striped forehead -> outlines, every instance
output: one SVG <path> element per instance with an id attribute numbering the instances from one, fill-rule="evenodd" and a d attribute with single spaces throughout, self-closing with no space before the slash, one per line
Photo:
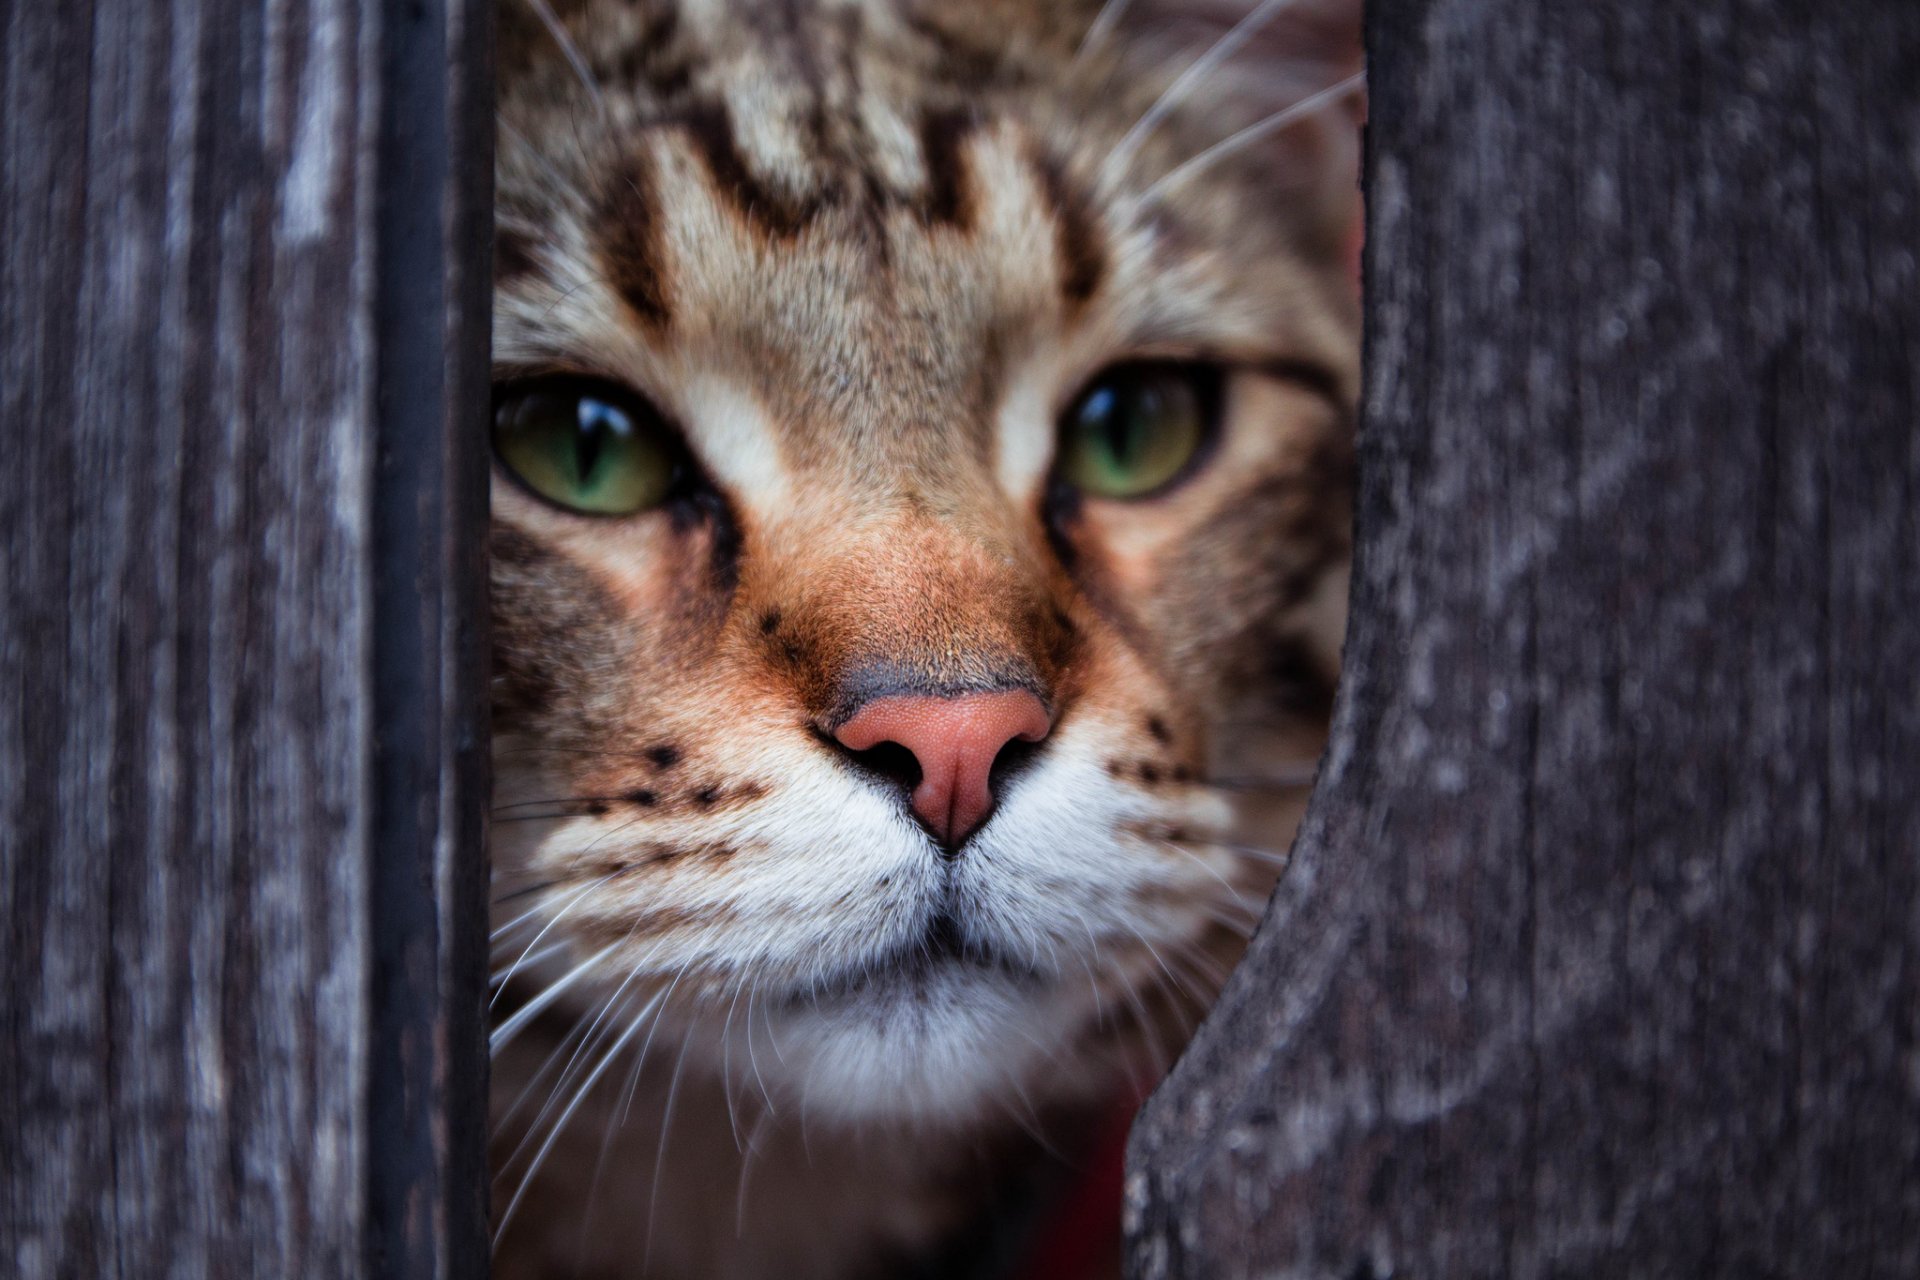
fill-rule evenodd
<path id="1" fill-rule="evenodd" d="M 904 120 L 859 155 L 817 149 L 803 128 L 761 125 L 749 131 L 726 102 L 713 102 L 637 127 L 579 180 L 581 197 L 545 211 L 543 226 L 516 217 L 510 174 L 539 166 L 505 157 L 497 290 L 497 359 L 520 366 L 579 365 L 638 376 L 655 395 L 725 376 L 762 400 L 802 448 L 835 434 L 909 439 L 920 426 L 951 437 L 958 417 L 986 432 L 1003 354 L 1070 319 L 1099 292 L 1105 273 L 1105 235 L 1071 172 L 1016 121 L 963 109 L 930 109 Z"/>

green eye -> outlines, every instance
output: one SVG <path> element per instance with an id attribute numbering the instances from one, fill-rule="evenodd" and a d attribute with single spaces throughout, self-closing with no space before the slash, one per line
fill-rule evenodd
<path id="1" fill-rule="evenodd" d="M 1219 402 L 1220 376 L 1216 367 L 1199 363 L 1153 362 L 1117 366 L 1101 374 L 1070 409 L 1062 422 L 1059 470 L 1064 481 L 1089 494 L 1122 499 L 1146 496 L 1166 486 L 1185 471 L 1212 434 Z"/>
<path id="2" fill-rule="evenodd" d="M 507 389 L 496 398 L 493 432 L 494 451 L 502 464 L 535 493 L 570 510 L 597 515 L 627 515 L 657 506 L 672 493 L 681 473 L 681 454 L 661 417 L 635 396 L 610 387 L 583 382 L 557 381 Z"/>

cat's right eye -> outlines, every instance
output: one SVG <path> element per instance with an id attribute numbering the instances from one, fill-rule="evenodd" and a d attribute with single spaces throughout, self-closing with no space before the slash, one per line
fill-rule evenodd
<path id="1" fill-rule="evenodd" d="M 1058 469 L 1061 477 L 1080 491 L 1103 497 L 1126 499 L 1146 497 L 1163 490 L 1186 473 L 1215 430 L 1221 399 L 1221 373 L 1213 364 L 1184 361 L 1141 361 L 1110 367 L 1085 388 L 1061 422 Z"/>
<path id="2" fill-rule="evenodd" d="M 506 385 L 496 393 L 492 439 L 496 456 L 504 467 L 536 494 L 562 507 L 584 514 L 613 516 L 634 514 L 659 505 L 675 491 L 684 470 L 684 457 L 670 428 L 642 398 L 613 385 L 578 379 L 554 379 Z"/>

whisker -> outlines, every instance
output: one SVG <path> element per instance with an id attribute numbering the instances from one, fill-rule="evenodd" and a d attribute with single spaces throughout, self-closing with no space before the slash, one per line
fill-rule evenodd
<path id="1" fill-rule="evenodd" d="M 498 943 L 511 931 L 541 914 L 547 903 L 531 908 L 507 923 L 496 927 L 490 932 L 489 939 L 490 944 Z M 563 911 L 599 884 L 613 877 L 611 872 L 590 883 L 585 884 L 566 900 Z M 555 881 L 549 883 L 560 883 L 565 881 Z"/>
<path id="2" fill-rule="evenodd" d="M 1136 202 L 1141 205 L 1149 204 L 1164 190 L 1181 182 L 1225 156 L 1301 119 L 1308 117 L 1363 88 L 1366 80 L 1365 72 L 1350 76 L 1240 130 L 1185 161 L 1147 187 Z"/>
<path id="3" fill-rule="evenodd" d="M 574 1021 L 560 1041 L 546 1056 L 511 1103 L 492 1125 L 496 1140 L 504 1133 L 507 1125 L 522 1110 L 535 1091 L 554 1069 L 562 1054 L 567 1053 L 576 1040 L 584 1036 L 589 1020 L 583 1016 Z M 496 1175 L 496 1181 L 505 1174 L 503 1167 Z M 505 1162 L 490 1162 L 501 1166 Z M 521 1148 L 526 1144 L 523 1137 Z"/>
<path id="4" fill-rule="evenodd" d="M 1122 972 L 1123 993 L 1141 1037 L 1143 1051 L 1147 1053 L 1149 1073 L 1146 1084 L 1162 1077 L 1171 1064 L 1172 1058 L 1160 1036 L 1156 1024 L 1132 979 Z"/>
<path id="5" fill-rule="evenodd" d="M 1194 992 L 1191 987 L 1177 977 L 1151 941 L 1136 927 L 1129 924 L 1129 928 L 1153 958 L 1160 970 L 1178 993 L 1196 1001 L 1204 1007 L 1208 1002 L 1207 998 Z"/>
<path id="6" fill-rule="evenodd" d="M 1228 790 L 1294 789 L 1311 786 L 1317 780 L 1318 764 L 1316 760 L 1287 768 L 1277 773 L 1265 775 L 1232 775 L 1207 779 L 1203 785 Z"/>
<path id="7" fill-rule="evenodd" d="M 644 1062 L 650 1053 L 653 1040 L 665 1018 L 669 1002 L 680 981 L 691 968 L 694 962 L 690 959 L 679 968 L 663 992 L 658 1009 L 653 1018 L 653 1025 L 639 1052 L 639 1060 Z M 629 1083 L 623 1106 L 621 1124 L 625 1124 L 629 1120 L 640 1071 L 636 1065 L 636 1071 Z"/>
<path id="8" fill-rule="evenodd" d="M 599 277 L 587 277 L 580 280 L 559 294 L 540 316 L 543 324 L 549 322 L 553 313 L 563 304 L 571 300 L 573 296 L 583 289 L 596 284 L 605 286 L 608 282 Z"/>
<path id="9" fill-rule="evenodd" d="M 625 750 L 527 743 L 495 748 L 495 755 L 512 755 L 549 754 L 576 755 L 641 762 L 657 765 L 648 750 Z"/>
<path id="10" fill-rule="evenodd" d="M 651 1024 L 646 1041 L 634 1055 L 634 1063 L 624 1088 L 624 1101 L 609 1110 L 581 1227 L 581 1242 L 586 1241 L 597 1201 L 597 1192 L 611 1148 L 615 1129 L 625 1127 L 653 1037 L 665 1015 L 667 1001 L 680 974 L 658 997 L 649 1012 L 644 1010 L 639 1017 L 649 1019 Z M 679 973 L 683 974 L 687 969 L 684 965 Z"/>
<path id="11" fill-rule="evenodd" d="M 1108 191 L 1127 172 L 1140 148 L 1151 134 L 1194 88 L 1236 52 L 1274 16 L 1298 0 L 1263 0 L 1260 4 L 1238 22 L 1176 78 L 1119 142 L 1103 163 L 1097 186 Z"/>
<path id="12" fill-rule="evenodd" d="M 774 1112 L 774 1106 L 770 1093 L 760 1072 L 754 1047 L 752 1022 L 755 997 L 759 994 L 759 984 L 756 980 L 748 995 L 748 1007 L 746 1025 L 747 1045 L 750 1065 L 757 1084 L 761 1091 L 764 1105 L 767 1112 Z"/>
<path id="13" fill-rule="evenodd" d="M 489 817 L 490 823 L 496 825 L 509 825 L 530 822 L 550 822 L 566 820 L 586 816 L 596 816 L 586 812 L 578 811 L 574 812 L 560 812 Z"/>
<path id="14" fill-rule="evenodd" d="M 550 984 L 496 1027 L 490 1034 L 490 1054 L 496 1054 L 535 1018 L 554 1003 L 585 974 L 602 961 L 614 950 L 615 944 L 609 944 L 605 948 L 582 961 L 573 969 Z"/>
<path id="15" fill-rule="evenodd" d="M 562 1094 L 581 1068 L 583 1055 L 590 1059 L 598 1045 L 607 1041 L 620 1021 L 618 1017 L 608 1021 L 616 1003 L 626 996 L 625 1010 L 635 997 L 626 995 L 628 986 L 641 971 L 636 965 L 601 1006 L 557 1079 L 547 1102 L 535 1116 L 521 1142 L 500 1166 L 501 1176 L 512 1166 L 536 1135 L 542 1123 L 551 1112 Z M 644 1007 L 640 1016 L 644 1017 L 647 1011 Z"/>
<path id="16" fill-rule="evenodd" d="M 593 75 L 589 64 L 546 0 L 525 0 L 562 50 L 563 55 L 592 97 L 603 114 L 607 106 L 602 89 Z"/>
<path id="17" fill-rule="evenodd" d="M 773 1112 L 763 1111 L 748 1137 L 747 1146 L 742 1159 L 736 1194 L 736 1238 L 744 1236 L 747 1197 L 754 1161 L 759 1151 L 763 1132 L 773 1120 Z"/>
<path id="18" fill-rule="evenodd" d="M 1117 28 L 1130 0 L 1106 0 L 1085 34 L 1069 66 L 1076 64 L 1092 50 L 1105 42 Z"/>
<path id="19" fill-rule="evenodd" d="M 744 981 L 735 984 L 734 994 L 720 1033 L 721 1052 L 721 1091 L 727 1107 L 730 1131 L 738 1153 L 742 1150 L 741 1141 L 733 1093 L 732 1074 L 730 1062 L 731 1044 L 730 1030 L 733 1016 L 744 988 Z"/>
<path id="20" fill-rule="evenodd" d="M 784 1054 L 780 1046 L 779 1039 L 772 1020 L 772 1001 L 768 1001 L 762 1004 L 762 1015 L 770 1045 L 778 1062 L 785 1063 Z"/>
<path id="21" fill-rule="evenodd" d="M 1188 940 L 1170 952 L 1173 963 L 1190 967 L 1217 992 L 1226 983 L 1230 971 L 1196 941 Z"/>
<path id="22" fill-rule="evenodd" d="M 491 814 L 497 815 L 540 805 L 549 805 L 611 803 L 620 802 L 624 797 L 618 796 L 591 795 L 569 795 L 526 800 L 495 806 L 490 810 Z"/>
<path id="23" fill-rule="evenodd" d="M 495 906 L 519 899 L 569 881 L 572 877 L 556 877 L 537 882 L 511 891 L 491 899 L 489 904 Z"/>
<path id="24" fill-rule="evenodd" d="M 602 1056 L 599 1062 L 576 1091 L 573 1098 L 552 1128 L 545 1142 L 533 1159 L 502 1216 L 494 1236 L 494 1244 L 496 1248 L 538 1171 L 574 1113 L 583 1102 L 594 1085 L 616 1059 L 620 1051 L 645 1023 L 644 1013 L 634 1020 Z"/>
<path id="25" fill-rule="evenodd" d="M 687 1054 L 693 1042 L 693 1035 L 688 1035 L 683 1045 L 670 1081 L 665 1105 L 662 1113 L 660 1135 L 652 1181 L 650 1186 L 646 1238 L 647 1242 L 643 1255 L 642 1273 L 650 1270 L 651 1251 L 655 1237 L 655 1225 L 659 1188 L 662 1177 L 672 1115 Z"/>
<path id="26" fill-rule="evenodd" d="M 998 1099 L 1001 1106 L 1031 1140 L 1052 1159 L 1061 1163 L 1066 1163 L 1066 1157 L 1045 1134 L 1038 1115 L 1027 1092 L 1017 1079 L 1009 1076 L 1005 1081 L 1019 1101 L 1020 1106 L 1017 1111 L 1005 1096 Z M 1028 1040 L 1038 1044 L 1030 1035 Z"/>
<path id="27" fill-rule="evenodd" d="M 523 951 L 521 956 L 507 972 L 503 982 L 510 981 L 514 973 L 525 958 L 540 942 L 551 929 L 588 893 L 612 879 L 618 872 L 606 874 L 583 886 L 567 899 L 565 905 L 546 922 Z M 499 941 L 502 936 L 525 920 L 538 914 L 544 908 L 534 907 L 512 922 L 493 931 L 489 942 Z"/>
<path id="28" fill-rule="evenodd" d="M 557 940 L 540 949 L 529 959 L 536 965 L 567 948 L 570 944 L 564 940 Z M 496 970 L 489 974 L 489 986 L 503 985 L 507 977 L 504 972 Z"/>
<path id="29" fill-rule="evenodd" d="M 1285 869 L 1291 862 L 1291 851 L 1278 851 L 1257 846 L 1240 844 L 1224 840 L 1196 837 L 1194 842 L 1203 846 L 1216 848 L 1263 862 L 1280 869 Z"/>
<path id="30" fill-rule="evenodd" d="M 1242 896 L 1242 889 L 1228 881 L 1226 877 L 1202 856 L 1177 841 L 1163 839 L 1156 842 L 1159 847 L 1173 850 L 1187 857 L 1214 877 L 1226 891 L 1231 899 L 1238 903 Z M 1216 847 L 1214 842 L 1201 842 Z"/>
<path id="31" fill-rule="evenodd" d="M 1242 938 L 1250 940 L 1258 923 L 1258 915 L 1245 918 L 1231 916 L 1210 903 L 1201 908 L 1211 921 Z"/>

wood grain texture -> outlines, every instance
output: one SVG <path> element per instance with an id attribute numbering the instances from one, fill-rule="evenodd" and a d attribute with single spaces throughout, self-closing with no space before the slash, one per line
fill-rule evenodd
<path id="1" fill-rule="evenodd" d="M 7 923 L 0 959 L 0 1272 L 24 1277 L 474 1275 L 483 1273 L 484 707 L 485 289 L 491 179 L 485 0 L 384 4 L 373 0 L 0 0 L 0 537 L 0 897 Z"/>
<path id="2" fill-rule="evenodd" d="M 1333 740 L 1300 842 L 1249 960 L 1132 1137 L 1128 1211 L 1132 1277 L 1920 1276 L 1920 403 L 1920 10 L 1901 0 L 1849 4 L 1534 0 L 1378 0 L 1371 8 L 1367 365 L 1353 618 Z"/>

